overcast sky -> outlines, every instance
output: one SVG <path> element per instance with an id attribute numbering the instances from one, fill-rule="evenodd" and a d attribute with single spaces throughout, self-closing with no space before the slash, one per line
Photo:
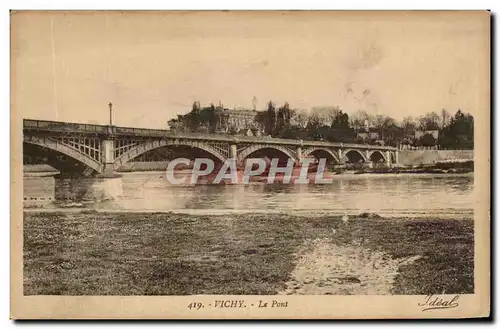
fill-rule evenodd
<path id="1" fill-rule="evenodd" d="M 339 106 L 350 113 L 361 109 L 373 114 L 386 114 L 398 119 L 408 115 L 416 116 L 445 108 L 453 113 L 458 107 L 472 113 L 489 109 L 483 108 L 489 73 L 489 20 L 487 12 L 443 14 L 403 13 L 258 13 L 119 13 L 15 13 L 12 18 L 12 99 L 16 112 L 26 118 L 107 124 L 108 118 L 108 102 L 112 101 L 115 108 L 115 125 L 164 128 L 170 118 L 189 111 L 194 100 L 205 104 L 222 102 L 225 107 L 252 107 L 252 97 L 257 97 L 257 108 L 263 108 L 268 100 L 274 100 L 278 105 L 287 100 L 292 108 L 310 108 L 314 106 Z"/>

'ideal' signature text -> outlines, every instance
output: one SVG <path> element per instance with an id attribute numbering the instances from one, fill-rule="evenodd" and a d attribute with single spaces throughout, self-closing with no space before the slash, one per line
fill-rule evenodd
<path id="1" fill-rule="evenodd" d="M 452 297 L 445 296 L 427 295 L 423 303 L 418 303 L 418 306 L 422 307 L 422 312 L 425 311 L 437 309 L 444 309 L 455 308 L 459 306 L 459 294 Z"/>

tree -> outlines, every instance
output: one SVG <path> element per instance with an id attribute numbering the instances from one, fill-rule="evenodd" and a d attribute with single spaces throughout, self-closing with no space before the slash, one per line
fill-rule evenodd
<path id="1" fill-rule="evenodd" d="M 332 123 L 329 136 L 327 137 L 329 141 L 348 142 L 353 142 L 355 138 L 354 134 L 354 130 L 350 126 L 349 119 L 349 115 L 340 110 L 337 114 Z"/>
<path id="2" fill-rule="evenodd" d="M 177 115 L 177 117 L 172 119 L 167 122 L 168 126 L 171 130 L 180 131 L 185 131 L 187 128 L 185 117 L 186 116 L 181 115 Z"/>
<path id="3" fill-rule="evenodd" d="M 199 125 L 201 126 L 197 127 L 196 131 L 199 133 L 209 133 L 211 132 L 209 127 L 206 125 Z"/>
<path id="4" fill-rule="evenodd" d="M 294 109 L 293 111 L 293 115 L 291 119 L 291 124 L 299 128 L 304 129 L 307 125 L 309 118 L 308 113 L 304 110 Z"/>
<path id="5" fill-rule="evenodd" d="M 452 118 L 451 114 L 443 108 L 441 112 L 441 123 L 440 127 L 443 128 L 447 126 L 451 122 L 451 118 Z"/>
<path id="6" fill-rule="evenodd" d="M 419 142 L 420 145 L 426 147 L 430 147 L 435 145 L 436 144 L 436 140 L 432 134 L 427 133 L 420 137 Z"/>
<path id="7" fill-rule="evenodd" d="M 331 124 L 331 128 L 334 129 L 349 129 L 349 117 L 347 113 L 344 113 L 341 109 L 336 115 L 333 120 Z"/>
<path id="8" fill-rule="evenodd" d="M 456 113 L 449 126 L 451 134 L 454 136 L 457 144 L 456 147 L 460 149 L 473 149 L 474 145 L 474 119 L 472 115 L 464 113 L 459 109 Z"/>
<path id="9" fill-rule="evenodd" d="M 395 125 L 396 123 L 396 121 L 392 118 L 391 117 L 379 114 L 374 117 L 373 123 L 375 128 L 378 129 L 386 129 Z"/>
<path id="10" fill-rule="evenodd" d="M 193 105 L 192 106 L 192 110 L 191 112 L 196 114 L 197 113 L 200 111 L 200 105 L 199 101 L 194 101 Z"/>
<path id="11" fill-rule="evenodd" d="M 208 127 L 210 133 L 214 133 L 217 129 L 218 123 L 218 115 L 221 111 L 221 109 L 216 109 L 213 107 L 211 107 L 203 110 L 203 117 L 202 121 L 206 123 Z"/>
<path id="12" fill-rule="evenodd" d="M 288 102 L 286 102 L 283 106 L 278 109 L 276 116 L 276 124 L 275 128 L 273 132 L 273 136 L 282 137 L 285 131 L 289 130 L 291 126 L 292 118 L 294 115 L 293 110 L 290 109 Z"/>
<path id="13" fill-rule="evenodd" d="M 373 143 L 383 141 L 384 145 L 396 146 L 400 143 L 427 146 L 433 146 L 437 144 L 443 149 L 474 149 L 474 117 L 458 109 L 453 117 L 444 108 L 440 113 L 430 112 L 416 119 L 410 116 L 405 117 L 399 124 L 391 117 L 379 114 L 374 116 L 360 110 L 348 116 L 339 106 L 331 107 L 314 107 L 309 113 L 305 110 L 291 109 L 287 101 L 278 109 L 273 102 L 269 101 L 265 110 L 256 112 L 254 128 L 261 127 L 265 133 L 275 137 L 350 142 L 356 142 L 356 132 L 368 127 L 371 131 L 379 133 L 377 140 L 367 140 L 361 137 L 360 142 Z M 212 104 L 207 107 L 201 107 L 199 102 L 195 101 L 190 112 L 184 115 L 179 115 L 167 122 L 170 129 L 180 131 L 196 131 L 212 133 L 223 131 L 237 133 L 237 128 L 229 126 L 229 116 L 221 105 L 217 107 Z M 413 139 L 414 131 L 418 128 L 424 130 L 439 130 L 439 136 L 437 142 L 432 134 L 425 134 L 421 138 Z"/>
<path id="14" fill-rule="evenodd" d="M 365 123 L 371 124 L 373 120 L 373 119 L 367 112 L 362 110 L 359 110 L 350 116 L 350 126 L 354 128 L 359 130 L 360 129 L 365 128 Z"/>
<path id="15" fill-rule="evenodd" d="M 418 128 L 424 131 L 431 130 L 438 130 L 440 126 L 440 124 L 439 124 L 441 120 L 439 115 L 435 112 L 429 112 L 422 116 L 418 119 L 418 124 L 419 122 Z"/>
<path id="16" fill-rule="evenodd" d="M 412 116 L 408 116 L 404 118 L 403 119 L 401 123 L 401 127 L 403 130 L 405 134 L 413 134 L 417 127 L 417 123 L 413 117 Z"/>
<path id="17" fill-rule="evenodd" d="M 474 149 L 474 119 L 472 115 L 463 113 L 459 108 L 454 117 L 452 117 L 449 124 L 442 129 L 440 135 L 438 139 L 438 144 L 441 148 L 448 149 Z"/>
<path id="18" fill-rule="evenodd" d="M 331 125 L 333 120 L 337 117 L 340 111 L 340 107 L 338 106 L 334 106 L 336 107 L 313 107 L 311 110 L 310 115 L 315 117 L 316 122 L 317 122 L 322 126 L 329 126 Z"/>
<path id="19" fill-rule="evenodd" d="M 275 106 L 272 101 L 269 101 L 268 104 L 266 122 L 266 132 L 272 135 L 276 127 L 276 111 Z"/>
<path id="20" fill-rule="evenodd" d="M 264 131 L 264 133 L 269 134 L 268 128 L 269 130 L 268 116 L 268 112 L 266 111 L 260 111 L 256 113 L 255 120 L 258 126 L 262 127 Z"/>
<path id="21" fill-rule="evenodd" d="M 269 135 L 274 136 L 278 123 L 278 113 L 273 102 L 269 101 L 267 105 L 267 109 L 265 111 L 261 111 L 257 112 L 255 119 L 257 125 L 263 128 L 265 134 Z M 286 114 L 285 116 L 282 109 L 281 116 L 281 120 L 284 120 L 287 116 Z"/>

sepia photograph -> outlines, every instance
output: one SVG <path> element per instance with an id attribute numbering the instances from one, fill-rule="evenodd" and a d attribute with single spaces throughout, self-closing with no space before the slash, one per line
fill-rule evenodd
<path id="1" fill-rule="evenodd" d="M 12 315 L 17 318 L 262 318 L 469 317 L 489 315 L 490 12 L 484 11 L 373 12 L 367 11 L 11 11 L 11 15 L 12 263 Z M 167 312 L 160 305 L 174 305 Z"/>

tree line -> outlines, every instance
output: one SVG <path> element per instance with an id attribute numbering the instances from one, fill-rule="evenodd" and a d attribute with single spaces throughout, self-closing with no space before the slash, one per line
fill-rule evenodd
<path id="1" fill-rule="evenodd" d="M 379 144 L 392 146 L 405 145 L 413 147 L 430 147 L 437 146 L 441 149 L 474 149 L 474 120 L 473 116 L 458 109 L 454 115 L 443 109 L 440 113 L 430 112 L 418 117 L 408 116 L 399 121 L 382 114 L 373 115 L 365 111 L 359 110 L 350 115 L 338 107 L 314 107 L 310 111 L 299 109 L 292 109 L 286 101 L 281 107 L 269 100 L 265 109 L 261 111 L 256 111 L 252 122 L 244 127 L 228 127 L 230 114 L 221 106 L 215 106 L 201 107 L 199 102 L 194 103 L 191 111 L 184 115 L 179 115 L 168 122 L 170 128 L 176 130 L 209 133 L 221 133 L 221 127 L 225 127 L 225 131 L 236 134 L 249 129 L 271 137 L 310 140 L 319 140 L 335 142 Z"/>

